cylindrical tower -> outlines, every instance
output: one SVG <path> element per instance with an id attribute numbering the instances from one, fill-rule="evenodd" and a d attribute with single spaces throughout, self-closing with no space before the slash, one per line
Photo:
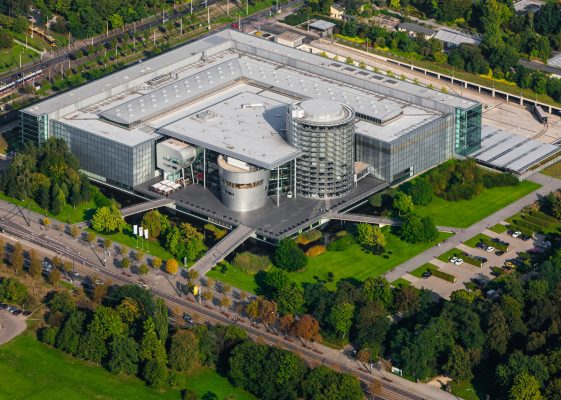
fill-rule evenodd
<path id="1" fill-rule="evenodd" d="M 270 171 L 254 166 L 233 158 L 219 155 L 217 159 L 220 181 L 222 203 L 228 208 L 233 211 L 242 212 L 255 210 L 263 206 L 267 199 Z"/>
<path id="2" fill-rule="evenodd" d="M 306 198 L 321 199 L 335 198 L 347 195 L 354 188 L 354 146 L 355 134 L 353 109 L 347 105 L 334 101 L 319 99 L 310 99 L 289 106 L 287 113 L 287 139 L 290 144 L 303 151 L 304 155 L 297 160 L 296 177 L 296 193 Z"/>

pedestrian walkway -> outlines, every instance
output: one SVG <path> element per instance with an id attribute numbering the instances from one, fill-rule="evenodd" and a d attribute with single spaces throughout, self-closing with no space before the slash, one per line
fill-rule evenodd
<path id="1" fill-rule="evenodd" d="M 215 265 L 221 261 L 246 240 L 254 234 L 255 230 L 244 225 L 240 225 L 232 231 L 213 247 L 190 268 L 199 272 L 199 276 L 202 276 L 209 272 Z"/>
<path id="2" fill-rule="evenodd" d="M 325 214 L 326 218 L 344 221 L 349 221 L 363 223 L 375 224 L 381 227 L 389 225 L 390 226 L 401 226 L 402 222 L 400 219 L 394 218 L 387 218 L 370 215 L 363 214 L 349 213 L 332 212 Z M 460 228 L 444 226 L 437 226 L 436 228 L 440 231 L 445 232 L 458 233 L 464 231 L 464 229 Z"/>
<path id="3" fill-rule="evenodd" d="M 164 198 L 166 199 L 160 199 L 150 200 L 142 203 L 129 206 L 121 209 L 121 213 L 123 217 L 126 217 L 140 213 L 148 211 L 162 207 L 171 206 L 175 206 L 175 200 Z"/>
<path id="4" fill-rule="evenodd" d="M 461 243 L 467 240 L 517 213 L 523 208 L 532 204 L 548 194 L 561 188 L 561 180 L 540 174 L 536 174 L 529 177 L 528 180 L 542 185 L 542 187 L 512 203 L 458 233 L 448 239 L 440 246 L 433 247 L 397 266 L 385 274 L 387 280 L 392 282 L 416 268 L 428 262 L 446 252 L 456 247 Z"/>

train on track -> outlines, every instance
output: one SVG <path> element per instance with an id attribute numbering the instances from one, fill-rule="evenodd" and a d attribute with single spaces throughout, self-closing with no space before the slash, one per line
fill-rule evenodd
<path id="1" fill-rule="evenodd" d="M 8 83 L 4 83 L 0 85 L 0 95 L 6 93 L 39 77 L 43 75 L 43 70 L 39 68 L 39 70 L 25 74 L 18 75 L 17 79 Z"/>

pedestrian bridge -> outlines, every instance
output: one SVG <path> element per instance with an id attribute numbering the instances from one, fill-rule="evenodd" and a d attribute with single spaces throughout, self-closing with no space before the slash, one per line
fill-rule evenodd
<path id="1" fill-rule="evenodd" d="M 130 206 L 121 209 L 122 216 L 126 217 L 140 213 L 163 207 L 168 206 L 175 206 L 175 200 L 169 199 L 160 199 L 152 200 Z"/>
<path id="2" fill-rule="evenodd" d="M 209 272 L 213 267 L 221 261 L 246 240 L 254 234 L 255 230 L 244 225 L 240 225 L 232 231 L 216 244 L 215 246 L 208 250 L 206 254 L 193 265 L 190 269 L 194 269 L 198 271 L 200 276 L 202 276 Z"/>

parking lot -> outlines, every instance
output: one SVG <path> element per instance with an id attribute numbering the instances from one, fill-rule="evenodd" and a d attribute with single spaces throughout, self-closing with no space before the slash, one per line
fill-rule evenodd
<path id="1" fill-rule="evenodd" d="M 452 292 L 465 288 L 465 283 L 472 281 L 472 279 L 487 281 L 495 278 L 492 272 L 492 267 L 503 267 L 508 260 L 516 258 L 520 252 L 525 252 L 535 247 L 536 240 L 532 239 L 525 241 L 520 238 L 514 238 L 506 232 L 501 234 L 485 229 L 482 233 L 492 239 L 494 238 L 510 244 L 507 252 L 501 255 L 497 250 L 489 252 L 482 248 L 474 248 L 461 243 L 456 248 L 472 256 L 483 257 L 488 260 L 480 267 L 474 266 L 464 261 L 459 265 L 437 259 L 433 259 L 430 263 L 437 267 L 441 271 L 452 275 L 456 278 L 456 282 L 452 283 L 444 280 L 433 275 L 425 279 L 406 274 L 403 278 L 411 282 L 414 287 L 429 289 L 438 294 L 442 297 L 448 299 Z"/>
<path id="2" fill-rule="evenodd" d="M 12 309 L 8 309 L 8 305 L 0 304 L 0 345 L 7 342 L 16 336 L 22 333 L 26 328 L 26 318 L 28 314 L 24 316 L 24 312 L 16 308 Z"/>

